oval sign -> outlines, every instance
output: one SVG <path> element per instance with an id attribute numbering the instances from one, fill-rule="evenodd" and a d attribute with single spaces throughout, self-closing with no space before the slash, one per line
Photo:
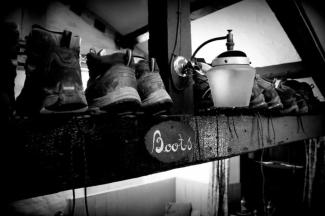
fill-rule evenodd
<path id="1" fill-rule="evenodd" d="M 194 132 L 192 128 L 188 125 L 177 121 L 169 121 L 165 121 L 151 127 L 149 131 L 145 134 L 145 143 L 147 151 L 154 157 L 161 161 L 166 163 L 178 161 L 187 156 L 193 153 L 193 146 L 195 143 Z"/>

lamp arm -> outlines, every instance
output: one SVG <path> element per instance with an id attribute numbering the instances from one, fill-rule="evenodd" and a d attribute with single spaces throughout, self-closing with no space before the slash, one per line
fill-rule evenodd
<path id="1" fill-rule="evenodd" d="M 227 36 L 221 36 L 223 37 L 219 37 L 213 38 L 208 40 L 203 43 L 196 49 L 191 57 L 191 61 L 194 57 L 195 59 L 195 56 L 200 49 L 207 44 L 212 42 L 215 41 L 220 40 L 227 39 Z"/>
<path id="2" fill-rule="evenodd" d="M 233 50 L 234 45 L 233 38 L 232 30 L 228 29 L 230 30 L 226 30 L 228 31 L 228 34 L 225 36 L 213 38 L 208 40 L 203 43 L 196 49 L 191 57 L 191 61 L 192 60 L 196 57 L 195 56 L 200 49 L 207 44 L 217 40 L 220 40 L 227 39 L 227 44 L 226 42 L 227 50 Z"/>

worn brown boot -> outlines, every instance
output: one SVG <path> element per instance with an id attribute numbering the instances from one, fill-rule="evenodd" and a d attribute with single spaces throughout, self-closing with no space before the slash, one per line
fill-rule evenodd
<path id="1" fill-rule="evenodd" d="M 263 93 L 263 89 L 259 87 L 256 75 L 255 77 L 252 92 L 252 93 L 249 106 L 252 109 L 264 109 L 268 107 L 267 103 L 265 102 L 265 98 Z"/>
<path id="2" fill-rule="evenodd" d="M 27 38 L 26 45 L 27 58 L 25 67 L 26 75 L 25 83 L 21 93 L 17 99 L 17 112 L 30 114 L 39 112 L 44 113 L 83 112 L 87 110 L 87 102 L 83 90 L 79 58 L 80 48 L 80 40 L 79 36 L 75 36 L 69 31 L 58 32 L 50 31 L 40 26 L 34 25 L 31 32 Z"/>
<path id="3" fill-rule="evenodd" d="M 314 96 L 313 91 L 313 85 L 311 85 L 305 82 L 301 82 L 293 79 L 286 79 L 281 82 L 283 86 L 284 85 L 289 87 L 295 91 L 295 93 L 297 104 L 299 108 L 299 113 L 302 114 L 311 113 L 317 111 L 317 110 L 319 106 L 319 100 Z"/>
<path id="4" fill-rule="evenodd" d="M 276 89 L 281 99 L 281 101 L 283 105 L 283 109 L 282 109 L 279 111 L 283 114 L 295 114 L 299 112 L 299 108 L 297 103 L 297 99 L 295 90 L 288 86 L 287 86 L 282 82 L 280 82 Z"/>
<path id="5" fill-rule="evenodd" d="M 171 107 L 173 102 L 170 96 L 167 92 L 165 88 L 164 84 L 160 75 L 158 65 L 154 58 L 151 58 L 151 60 L 141 60 L 135 65 L 135 69 L 137 78 L 137 88 L 142 101 L 141 105 L 143 109 L 147 112 L 152 113 L 158 113 L 166 110 Z"/>
<path id="6" fill-rule="evenodd" d="M 266 79 L 262 77 L 258 74 L 256 74 L 256 80 L 258 87 L 262 89 L 263 90 L 263 94 L 269 110 L 279 110 L 283 108 L 283 104 L 282 103 L 279 95 L 277 91 L 276 90 L 274 80 L 271 81 Z"/>
<path id="7" fill-rule="evenodd" d="M 198 73 L 194 73 L 193 76 L 194 83 L 193 88 L 194 97 L 195 103 L 195 109 L 198 114 L 200 114 L 210 110 L 214 108 L 213 100 L 212 99 L 211 90 L 209 85 L 207 76 L 203 74 Z"/>
<path id="8" fill-rule="evenodd" d="M 131 50 L 126 50 L 126 52 L 119 52 L 108 55 L 100 56 L 93 52 L 87 54 L 87 63 L 89 71 L 89 78 L 86 91 L 86 96 L 90 109 L 95 111 L 98 110 L 103 110 L 113 112 L 123 112 L 134 111 L 139 107 L 141 100 L 137 90 L 137 83 L 134 69 L 129 66 L 132 60 L 132 54 Z"/>

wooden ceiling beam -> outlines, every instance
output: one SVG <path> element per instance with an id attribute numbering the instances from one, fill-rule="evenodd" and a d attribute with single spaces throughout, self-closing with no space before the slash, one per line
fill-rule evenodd
<path id="1" fill-rule="evenodd" d="M 319 41 L 318 37 L 313 28 L 308 17 L 305 12 L 304 9 L 299 1 L 291 0 L 278 2 L 277 0 L 267 0 L 267 2 L 282 26 L 298 53 L 304 63 L 308 69 L 308 73 L 312 76 L 317 86 L 320 90 L 323 95 L 325 95 L 325 72 L 324 74 L 325 66 L 325 54 L 323 49 Z"/>
<path id="2" fill-rule="evenodd" d="M 223 0 L 219 1 L 207 0 L 197 0 L 193 1 L 193 0 L 190 3 L 190 20 L 192 21 L 200 18 L 214 12 L 224 8 L 240 1 L 242 0 Z M 148 32 L 149 28 L 148 24 L 132 32 L 125 35 L 120 35 L 117 39 L 116 41 L 118 46 L 122 47 L 123 48 L 132 48 L 138 43 L 137 38 L 138 37 Z"/>

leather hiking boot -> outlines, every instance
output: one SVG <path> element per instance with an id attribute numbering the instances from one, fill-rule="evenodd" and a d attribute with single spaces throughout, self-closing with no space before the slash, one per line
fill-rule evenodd
<path id="1" fill-rule="evenodd" d="M 0 119 L 1 123 L 7 122 L 12 118 L 14 110 L 15 104 L 15 94 L 14 87 L 15 87 L 16 67 L 17 56 L 18 50 L 19 32 L 16 24 L 11 22 L 1 22 L 1 30 L 2 28 L 1 39 L 4 41 L 1 54 L 0 55 L 0 59 L 2 70 L 1 68 L 0 91 Z"/>
<path id="2" fill-rule="evenodd" d="M 275 88 L 275 82 L 273 81 L 269 81 L 263 78 L 258 74 L 256 74 L 256 80 L 258 87 L 262 89 L 266 104 L 267 103 L 268 110 L 279 110 L 283 108 L 283 103 L 282 105 L 281 99 L 278 93 Z"/>
<path id="3" fill-rule="evenodd" d="M 193 73 L 193 78 L 194 82 L 193 89 L 194 93 L 195 109 L 198 113 L 202 113 L 203 112 L 208 111 L 214 107 L 213 101 L 212 99 L 211 90 L 209 85 L 207 76 L 203 74 L 197 73 Z M 203 71 L 205 72 L 211 68 L 212 67 L 207 64 L 203 63 L 198 63 L 199 68 Z"/>
<path id="4" fill-rule="evenodd" d="M 85 92 L 88 103 L 91 110 L 101 110 L 120 113 L 123 112 L 134 111 L 139 107 L 141 100 L 137 90 L 137 82 L 134 69 L 129 66 L 132 60 L 132 54 L 131 50 L 127 50 L 125 53 L 121 52 L 117 52 L 110 55 L 101 56 L 93 52 L 87 53 L 87 64 L 89 71 L 89 79 L 87 84 L 87 88 Z"/>
<path id="5" fill-rule="evenodd" d="M 26 79 L 21 93 L 17 99 L 17 110 L 21 113 L 31 114 L 40 112 L 43 113 L 59 113 L 82 112 L 87 110 L 87 102 L 83 90 L 79 58 L 80 48 L 80 40 L 79 36 L 73 36 L 70 31 L 56 32 L 50 31 L 37 25 L 34 25 L 31 32 L 27 38 L 26 47 L 27 60 L 25 65 Z"/>
<path id="6" fill-rule="evenodd" d="M 283 105 L 283 109 L 280 110 L 280 113 L 285 114 L 293 113 L 297 113 L 299 112 L 299 108 L 296 101 L 296 92 L 291 88 L 285 85 L 284 85 L 281 81 L 276 89 L 281 99 L 281 101 Z"/>
<path id="7" fill-rule="evenodd" d="M 158 66 L 154 58 L 151 58 L 151 60 L 140 60 L 135 66 L 136 75 L 137 79 L 137 88 L 142 101 L 141 106 L 144 110 L 150 113 L 157 113 L 161 111 L 164 111 L 171 107 L 173 102 L 170 96 L 167 92 L 165 88 L 164 84 L 160 75 Z"/>
<path id="8" fill-rule="evenodd" d="M 314 95 L 312 90 L 312 86 L 305 82 L 300 82 L 296 80 L 285 80 L 281 83 L 291 88 L 295 91 L 295 93 L 297 100 L 297 104 L 299 108 L 299 113 L 303 114 L 312 112 L 316 110 L 319 103 L 319 101 Z"/>
<path id="9" fill-rule="evenodd" d="M 254 109 L 264 109 L 268 107 L 267 103 L 265 102 L 265 98 L 263 94 L 263 89 L 259 87 L 257 83 L 257 79 L 255 75 L 254 83 L 253 84 L 252 93 L 250 101 L 249 108 Z"/>

